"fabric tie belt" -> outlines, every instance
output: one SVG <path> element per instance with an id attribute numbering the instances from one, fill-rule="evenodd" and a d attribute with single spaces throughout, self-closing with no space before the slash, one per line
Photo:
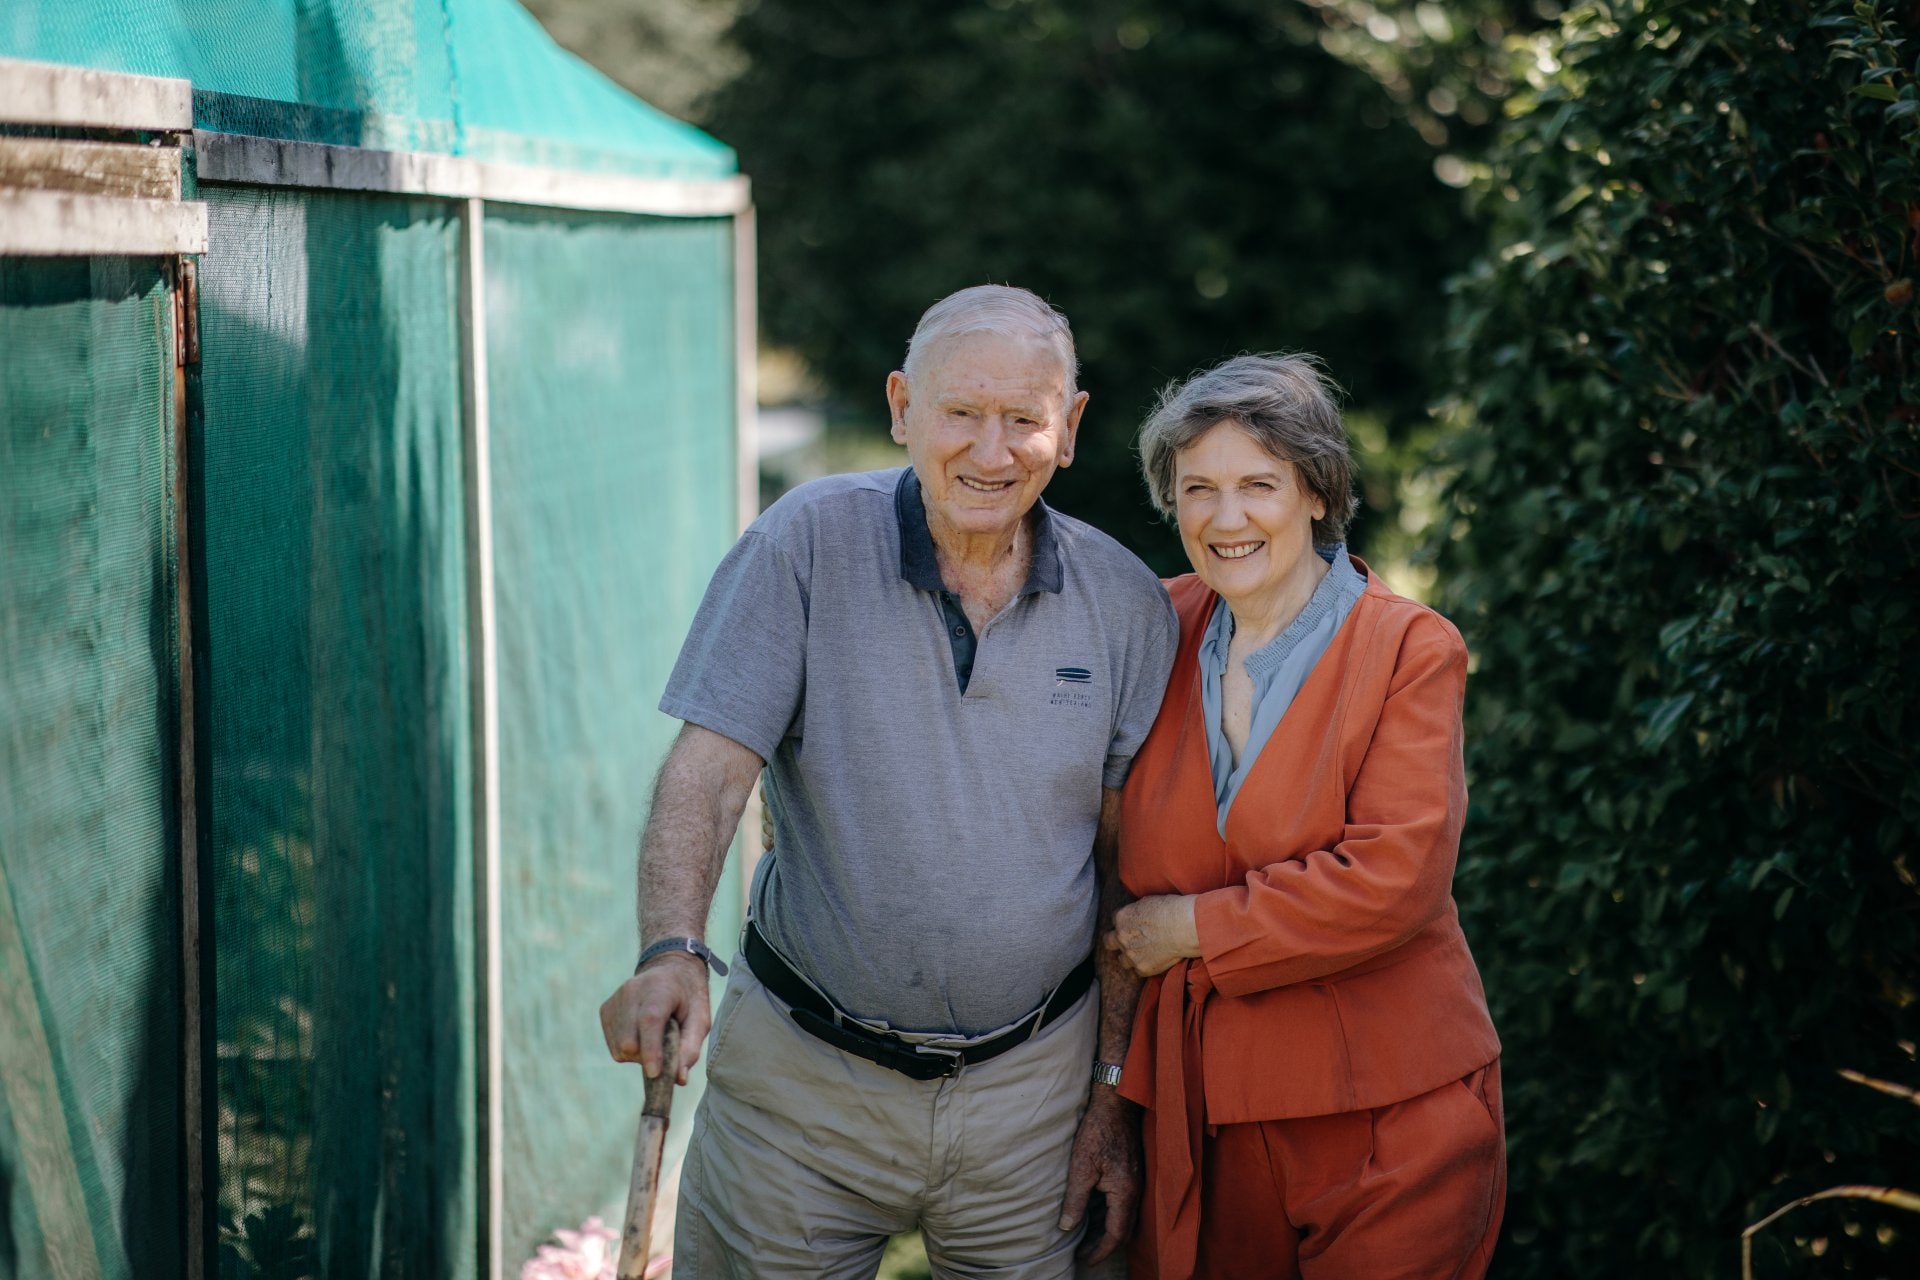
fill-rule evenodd
<path id="1" fill-rule="evenodd" d="M 1196 1268 L 1201 1210 L 1201 1180 L 1198 1174 L 1204 1133 L 1210 1130 L 1205 1120 L 1202 1030 L 1207 1002 L 1216 990 L 1205 965 L 1182 959 L 1148 988 L 1147 997 L 1158 1005 L 1147 1011 L 1147 1025 L 1152 1028 L 1153 1104 L 1155 1114 L 1153 1203 L 1145 1208 L 1154 1218 L 1158 1236 L 1161 1275 L 1191 1276 Z"/>
<path id="2" fill-rule="evenodd" d="M 791 1008 L 791 1016 L 804 1031 L 837 1048 L 923 1082 L 957 1075 L 962 1066 L 988 1061 L 1020 1045 L 1072 1007 L 1089 988 L 1095 972 L 1092 954 L 1082 960 L 1037 1009 L 1008 1031 L 994 1037 L 951 1049 L 924 1045 L 866 1027 L 840 1011 L 779 955 L 750 920 L 746 926 L 744 953 L 751 970 L 764 987 Z"/>

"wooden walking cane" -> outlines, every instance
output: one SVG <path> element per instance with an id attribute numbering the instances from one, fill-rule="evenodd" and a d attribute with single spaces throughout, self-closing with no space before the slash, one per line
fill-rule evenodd
<path id="1" fill-rule="evenodd" d="M 646 1082 L 643 1111 L 638 1128 L 628 1202 L 621 1239 L 617 1280 L 643 1280 L 649 1258 L 652 1225 L 664 1146 L 677 1073 L 679 1030 L 677 1023 L 668 1020 L 664 1029 L 662 1072 Z"/>

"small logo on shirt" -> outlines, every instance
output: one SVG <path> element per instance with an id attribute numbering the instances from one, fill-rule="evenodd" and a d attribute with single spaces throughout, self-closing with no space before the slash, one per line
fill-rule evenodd
<path id="1" fill-rule="evenodd" d="M 1051 706 L 1091 708 L 1094 704 L 1094 698 L 1089 688 L 1093 674 L 1089 668 L 1075 666 L 1059 666 L 1054 671 L 1055 683 L 1049 702 Z"/>

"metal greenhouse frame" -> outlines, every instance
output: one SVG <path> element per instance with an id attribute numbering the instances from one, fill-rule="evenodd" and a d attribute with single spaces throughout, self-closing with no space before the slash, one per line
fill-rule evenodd
<path id="1" fill-rule="evenodd" d="M 642 170 L 561 146 L 467 145 L 367 108 L 361 145 L 341 141 L 337 104 L 256 98 L 175 78 L 48 60 L 1 35 L 0 90 L 0 632 L 0 1182 L 0 1271 L 68 1277 L 267 1275 L 264 1250 L 289 1247 L 312 1275 L 503 1276 L 565 1215 L 602 1210 L 580 1188 L 618 1194 L 641 1089 L 580 1036 L 630 940 L 632 843 L 647 773 L 666 743 L 651 704 L 711 565 L 754 512 L 754 221 L 745 177 Z M 716 912 L 716 937 L 739 926 L 737 877 Z M 252 1193 L 251 1150 L 278 1162 Z M 235 1028 L 242 1005 L 278 1029 Z"/>

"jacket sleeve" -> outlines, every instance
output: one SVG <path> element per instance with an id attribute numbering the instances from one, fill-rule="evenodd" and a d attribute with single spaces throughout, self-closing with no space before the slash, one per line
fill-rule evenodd
<path id="1" fill-rule="evenodd" d="M 1216 988 L 1229 995 L 1242 995 L 1328 976 L 1399 946 L 1447 911 L 1466 805 L 1461 723 L 1467 656 L 1464 643 L 1446 620 L 1428 612 L 1406 630 L 1368 748 L 1348 793 L 1343 838 L 1331 849 L 1315 850 L 1247 873 L 1244 884 L 1200 894 L 1195 908 L 1202 955 Z"/>

